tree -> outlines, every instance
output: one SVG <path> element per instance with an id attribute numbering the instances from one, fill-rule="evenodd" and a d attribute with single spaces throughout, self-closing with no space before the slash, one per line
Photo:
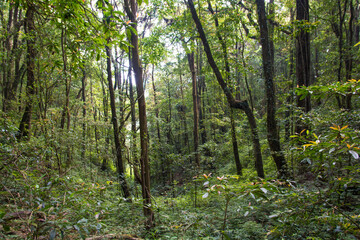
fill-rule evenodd
<path id="1" fill-rule="evenodd" d="M 270 50 L 274 50 L 270 46 L 269 36 L 267 24 L 267 19 L 265 9 L 265 4 L 263 0 L 257 0 L 256 3 L 257 5 L 258 21 L 260 29 L 260 40 L 262 47 L 262 56 L 263 70 L 265 78 L 265 82 L 267 109 L 267 137 L 271 153 L 277 167 L 277 169 L 281 178 L 287 178 L 288 174 L 287 163 L 281 148 L 276 117 L 276 99 L 273 78 L 274 71 L 273 70 L 273 65 L 272 56 L 275 54 Z"/>
<path id="2" fill-rule="evenodd" d="M 131 38 L 130 42 L 132 46 L 131 51 L 132 66 L 134 71 L 137 91 L 138 101 L 139 115 L 140 135 L 141 155 L 140 159 L 141 169 L 141 181 L 143 201 L 143 208 L 144 214 L 147 218 L 146 226 L 150 228 L 154 226 L 154 215 L 151 206 L 150 179 L 150 171 L 148 151 L 148 134 L 147 125 L 146 106 L 144 90 L 143 81 L 143 72 L 140 60 L 138 44 L 138 36 L 135 32 L 131 32 Z M 137 30 L 137 8 L 138 8 L 136 0 L 124 0 L 124 4 L 125 10 L 130 20 L 135 31 Z"/>
<path id="3" fill-rule="evenodd" d="M 194 120 L 193 134 L 194 136 L 194 143 L 195 163 L 198 168 L 200 165 L 200 156 L 198 151 L 199 143 L 199 112 L 198 114 L 199 109 L 198 104 L 197 87 L 197 83 L 196 72 L 195 67 L 194 52 L 192 52 L 187 54 L 188 62 L 191 73 L 192 85 L 193 108 Z"/>
<path id="4" fill-rule="evenodd" d="M 247 116 L 249 124 L 251 129 L 253 145 L 253 149 L 255 158 L 255 165 L 257 172 L 258 176 L 263 178 L 264 176 L 263 165 L 260 145 L 259 140 L 257 127 L 255 118 L 253 113 L 246 100 L 240 101 L 235 100 L 232 94 L 231 90 L 226 83 L 212 55 L 212 53 L 200 20 L 198 17 L 194 4 L 192 0 L 188 0 L 187 2 L 193 19 L 196 25 L 198 31 L 203 44 L 204 50 L 207 56 L 208 62 L 212 69 L 215 75 L 217 80 L 223 91 L 226 97 L 228 102 L 232 108 L 236 108 L 244 111 Z"/>
<path id="5" fill-rule="evenodd" d="M 112 117 L 111 121 L 113 125 L 114 141 L 117 160 L 117 168 L 120 181 L 120 184 L 122 188 L 124 195 L 125 198 L 129 199 L 130 195 L 130 193 L 128 185 L 125 176 L 124 166 L 123 162 L 122 151 L 121 147 L 122 148 L 119 136 L 119 131 L 118 122 L 115 103 L 115 95 L 112 81 L 111 66 L 111 52 L 110 48 L 106 45 L 107 65 L 107 73 L 108 85 L 110 96 L 110 102 Z"/>
<path id="6" fill-rule="evenodd" d="M 20 139 L 30 137 L 31 121 L 32 117 L 33 103 L 35 92 L 35 65 L 36 51 L 35 47 L 36 35 L 36 31 L 34 18 L 35 12 L 35 7 L 32 3 L 28 3 L 27 6 L 25 21 L 25 32 L 28 36 L 27 41 L 27 56 L 26 60 L 27 68 L 27 75 L 26 98 L 27 96 L 25 110 L 22 117 L 19 128 L 19 133 L 18 138 Z"/>
<path id="7" fill-rule="evenodd" d="M 309 20 L 309 0 L 296 0 L 296 17 L 297 23 L 300 28 L 296 34 L 296 70 L 297 86 L 299 87 L 304 86 L 308 87 L 310 84 L 310 36 L 308 28 Z M 303 99 L 298 96 L 297 99 L 297 106 L 305 112 L 309 112 L 311 108 L 310 100 L 309 96 Z M 305 128 L 304 124 L 299 120 L 295 126 L 295 130 L 298 134 Z"/>

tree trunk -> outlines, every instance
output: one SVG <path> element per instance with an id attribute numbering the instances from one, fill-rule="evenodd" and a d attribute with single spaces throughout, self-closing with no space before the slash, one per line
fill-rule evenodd
<path id="1" fill-rule="evenodd" d="M 27 77 L 26 96 L 27 96 L 25 109 L 19 128 L 19 139 L 30 137 L 31 122 L 33 105 L 33 100 L 35 92 L 35 73 L 34 75 L 36 54 L 35 45 L 35 30 L 36 32 L 34 18 L 35 8 L 31 3 L 27 7 L 25 23 L 25 33 L 29 36 L 33 36 L 26 39 L 27 44 Z"/>
<path id="2" fill-rule="evenodd" d="M 242 167 L 239 156 L 238 147 L 237 139 L 236 134 L 235 125 L 233 109 L 229 109 L 231 110 L 230 115 L 231 125 L 231 129 L 232 141 L 234 156 L 235 163 L 236 165 L 237 175 L 242 176 Z"/>
<path id="3" fill-rule="evenodd" d="M 345 72 L 346 80 L 345 78 L 346 81 L 351 80 L 352 76 L 353 62 L 353 54 L 352 50 L 354 45 L 354 41 L 355 21 L 356 21 L 355 16 L 355 10 L 354 5 L 352 0 L 350 0 L 350 17 L 348 25 L 348 31 L 346 31 L 347 35 L 347 46 L 345 50 L 345 66 L 346 74 Z M 344 98 L 345 104 L 344 104 L 346 109 L 351 110 L 352 106 L 351 102 L 352 94 L 347 94 Z"/>
<path id="4" fill-rule="evenodd" d="M 146 226 L 151 229 L 154 225 L 154 215 L 151 206 L 150 179 L 150 171 L 148 151 L 148 134 L 147 125 L 146 106 L 144 90 L 143 81 L 143 73 L 139 55 L 138 40 L 138 35 L 131 31 L 131 43 L 132 63 L 135 76 L 136 85 L 137 89 L 138 101 L 139 114 L 140 134 L 141 156 L 140 161 L 141 165 L 142 195 L 144 200 L 143 203 L 143 208 L 144 214 L 147 218 Z M 137 13 L 137 5 L 136 0 L 124 0 L 125 10 L 128 16 L 132 23 L 132 27 L 137 31 L 137 21 L 136 17 Z"/>
<path id="5" fill-rule="evenodd" d="M 83 121 L 82 125 L 83 135 L 83 143 L 82 154 L 82 158 L 83 162 L 85 160 L 86 144 L 86 120 L 85 122 L 86 114 L 86 90 L 85 92 L 86 84 L 86 77 L 85 66 L 82 66 L 81 69 L 83 74 L 82 81 L 82 92 L 83 110 L 82 112 L 83 116 Z M 85 64 L 85 62 L 82 63 Z"/>
<path id="6" fill-rule="evenodd" d="M 294 94 L 293 92 L 295 84 L 294 73 L 294 55 L 293 40 L 290 40 L 290 45 L 289 49 L 290 61 L 288 73 L 288 77 L 287 78 L 291 80 L 291 84 L 289 87 L 290 92 L 288 97 L 286 99 L 286 103 L 287 105 L 285 113 L 285 127 L 284 125 L 285 134 L 284 139 L 285 137 L 285 142 L 289 142 L 290 140 L 290 136 L 293 132 L 293 120 L 292 122 L 293 116 L 293 108 Z M 293 8 L 290 8 L 290 21 L 292 22 L 294 19 L 294 12 Z"/>
<path id="7" fill-rule="evenodd" d="M 157 97 L 155 84 L 154 77 L 154 64 L 152 64 L 152 70 L 151 75 L 153 91 L 154 103 L 155 112 L 156 120 L 156 126 L 158 142 L 160 145 L 161 141 L 161 138 L 159 122 L 159 107 L 157 101 Z"/>
<path id="8" fill-rule="evenodd" d="M 273 62 L 272 58 L 273 54 L 271 51 L 271 45 L 269 39 L 267 24 L 267 18 L 265 12 L 265 5 L 264 0 L 256 0 L 258 16 L 258 21 L 260 28 L 260 34 L 262 49 L 262 58 L 263 68 L 265 79 L 265 83 L 267 106 L 267 137 L 271 153 L 277 167 L 279 173 L 279 177 L 284 178 L 288 178 L 288 173 L 287 164 L 283 153 L 281 148 L 276 117 L 276 102 L 275 91 L 273 81 Z"/>
<path id="9" fill-rule="evenodd" d="M 242 101 L 236 101 L 233 96 L 231 89 L 227 85 L 212 55 L 212 53 L 201 23 L 197 15 L 194 4 L 192 0 L 188 0 L 188 6 L 190 10 L 198 31 L 203 44 L 204 50 L 207 56 L 208 62 L 212 69 L 215 75 L 217 80 L 223 91 L 226 97 L 228 102 L 232 108 L 236 108 L 244 111 L 247 116 L 251 130 L 252 136 L 254 156 L 255 156 L 255 165 L 257 172 L 258 176 L 263 178 L 264 176 L 263 166 L 262 159 L 261 151 L 256 123 L 256 121 L 252 111 L 249 106 L 248 102 L 246 100 Z"/>
<path id="10" fill-rule="evenodd" d="M 167 129 L 166 134 L 167 140 L 167 144 L 172 145 L 173 145 L 172 132 L 171 122 L 172 118 L 172 112 L 171 95 L 170 84 L 170 80 L 168 77 L 167 82 L 167 86 L 168 108 L 168 113 L 166 118 L 167 124 Z"/>
<path id="11" fill-rule="evenodd" d="M 101 64 L 100 71 L 101 69 L 100 75 L 101 81 L 100 81 L 102 89 L 103 99 L 103 104 L 104 120 L 107 125 L 108 119 L 108 99 L 107 94 L 105 88 L 105 81 L 103 73 L 103 65 L 101 62 Z M 105 171 L 106 169 L 107 171 L 107 162 L 109 154 L 110 139 L 109 138 L 109 129 L 105 124 L 105 156 L 103 156 L 103 160 L 101 166 L 101 170 Z"/>
<path id="12" fill-rule="evenodd" d="M 227 76 L 228 82 L 230 82 L 230 77 L 231 73 L 230 72 L 230 68 L 228 58 L 226 42 L 222 37 L 220 34 L 219 29 L 219 25 L 217 16 L 215 15 L 211 5 L 210 1 L 208 1 L 208 6 L 209 10 L 214 17 L 215 21 L 215 26 L 217 30 L 217 36 L 219 41 L 220 41 L 224 57 L 225 63 L 225 68 Z M 232 108 L 230 114 L 231 124 L 231 128 L 232 142 L 234 155 L 235 165 L 236 163 L 237 173 L 238 175 L 242 175 L 242 168 L 239 157 L 237 139 L 236 137 L 235 124 L 233 117 L 233 112 Z"/>
<path id="13" fill-rule="evenodd" d="M 302 27 L 297 34 L 296 41 L 296 67 L 297 87 L 310 86 L 310 35 L 306 27 Z M 305 25 L 309 20 L 309 0 L 296 0 L 296 19 L 301 22 L 305 21 Z M 301 99 L 301 96 L 297 96 L 297 107 L 301 108 L 304 112 L 308 112 L 311 110 L 310 99 L 310 95 L 303 99 Z M 295 129 L 296 133 L 300 133 L 303 129 L 307 129 L 303 122 L 299 120 L 296 124 Z"/>
<path id="14" fill-rule="evenodd" d="M 199 115 L 199 132 L 201 139 L 201 144 L 205 144 L 207 141 L 207 134 L 204 122 L 205 120 L 205 113 L 204 108 L 205 106 L 204 101 L 200 101 L 203 99 L 202 94 L 204 93 L 205 87 L 205 78 L 202 72 L 203 65 L 202 60 L 203 51 L 201 47 L 201 43 L 199 41 L 198 46 L 197 62 L 198 80 L 197 88 L 198 90 L 197 95 L 198 101 L 198 105 L 199 111 L 198 109 Z"/>
<path id="15" fill-rule="evenodd" d="M 133 86 L 132 81 L 132 72 L 131 53 L 131 48 L 129 48 L 129 75 L 129 92 L 131 113 L 131 138 L 130 142 L 131 148 L 132 162 L 134 170 L 134 172 L 138 170 L 135 169 L 138 169 L 139 165 L 137 150 L 136 137 L 137 129 L 136 124 L 136 120 L 135 103 Z"/>
<path id="16" fill-rule="evenodd" d="M 186 108 L 184 96 L 183 87 L 183 83 L 181 67 L 182 67 L 180 63 L 180 57 L 178 58 L 179 68 L 179 73 L 180 85 L 181 101 L 182 105 L 180 113 L 184 128 L 184 147 L 185 145 L 188 149 L 188 153 L 190 153 L 191 150 L 190 149 L 189 139 L 187 127 L 186 114 Z"/>
<path id="17" fill-rule="evenodd" d="M 197 91 L 197 87 L 196 72 L 195 67 L 194 52 L 192 52 L 187 54 L 188 62 L 191 73 L 192 79 L 192 88 L 193 104 L 194 124 L 193 128 L 194 142 L 194 150 L 195 156 L 194 154 L 195 162 L 196 166 L 199 167 L 200 165 L 200 155 L 198 151 L 199 141 L 199 121 L 198 106 Z"/>
<path id="18" fill-rule="evenodd" d="M 115 148 L 117 160 L 117 169 L 120 181 L 120 184 L 122 188 L 125 199 L 129 199 L 130 195 L 130 193 L 128 185 L 125 177 L 125 173 L 124 169 L 121 145 L 119 135 L 118 119 L 117 118 L 115 102 L 115 95 L 112 81 L 111 66 L 111 50 L 106 45 L 107 64 L 108 84 L 110 96 L 110 102 L 112 117 L 111 121 L 113 125 L 114 139 Z"/>

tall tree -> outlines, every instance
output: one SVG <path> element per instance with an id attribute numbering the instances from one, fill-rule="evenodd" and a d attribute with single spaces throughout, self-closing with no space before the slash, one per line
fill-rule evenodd
<path id="1" fill-rule="evenodd" d="M 28 36 L 26 41 L 27 43 L 27 56 L 26 60 L 27 68 L 27 75 L 26 98 L 27 96 L 25 110 L 20 123 L 19 130 L 19 139 L 25 137 L 29 137 L 31 126 L 31 122 L 33 106 L 33 102 L 35 93 L 35 68 L 36 48 L 35 50 L 36 31 L 34 17 L 36 11 L 35 7 L 32 3 L 28 2 L 27 7 L 25 21 L 25 32 Z"/>
<path id="2" fill-rule="evenodd" d="M 144 214 L 147 218 L 146 226 L 150 228 L 154 226 L 154 215 L 151 206 L 150 179 L 150 171 L 148 149 L 148 136 L 147 123 L 146 108 L 144 87 L 143 76 L 143 71 L 140 60 L 139 51 L 138 35 L 131 31 L 131 38 L 130 42 L 132 46 L 131 51 L 131 56 L 132 64 L 134 72 L 138 98 L 139 117 L 140 133 L 141 157 L 140 156 L 141 172 L 141 179 L 143 202 L 143 208 Z M 136 0 L 124 0 L 124 4 L 125 10 L 132 24 L 132 26 L 137 32 L 137 8 L 138 8 Z"/>
<path id="3" fill-rule="evenodd" d="M 296 69 L 297 87 L 310 86 L 310 35 L 308 30 L 309 14 L 309 0 L 296 0 L 296 19 L 300 28 L 296 36 Z M 311 108 L 310 101 L 310 95 L 303 99 L 299 95 L 297 98 L 297 107 L 301 108 L 305 112 L 309 112 Z M 299 133 L 305 128 L 304 124 L 300 121 L 298 121 L 294 130 Z"/>
<path id="4" fill-rule="evenodd" d="M 262 157 L 259 139 L 256 121 L 253 113 L 246 100 L 240 101 L 235 100 L 232 94 L 232 90 L 228 86 L 223 77 L 214 59 L 212 54 L 211 49 L 206 36 L 202 25 L 196 11 L 194 4 L 192 0 L 187 0 L 190 11 L 193 19 L 196 25 L 198 31 L 209 63 L 215 75 L 217 80 L 223 91 L 226 97 L 228 102 L 232 108 L 236 108 L 244 111 L 248 119 L 249 124 L 251 129 L 253 145 L 253 149 L 255 158 L 255 166 L 259 177 L 264 177 Z"/>
<path id="5" fill-rule="evenodd" d="M 221 44 L 221 46 L 225 63 L 225 67 L 227 82 L 230 82 L 230 75 L 231 77 L 230 67 L 227 50 L 226 42 L 221 35 L 219 29 L 219 23 L 218 18 L 213 9 L 210 1 L 208 0 L 208 8 L 214 18 L 216 30 L 216 34 L 218 39 Z M 238 146 L 235 128 L 235 124 L 233 111 L 232 108 L 230 113 L 231 127 L 231 131 L 233 150 L 234 154 L 234 158 L 238 175 L 242 175 L 242 168 L 239 156 L 238 150 Z"/>
<path id="6" fill-rule="evenodd" d="M 286 160 L 283 153 L 281 148 L 276 117 L 276 100 L 273 79 L 274 72 L 273 69 L 274 64 L 272 56 L 274 55 L 273 50 L 270 43 L 267 22 L 267 18 L 265 10 L 265 5 L 264 0 L 256 0 L 258 17 L 258 21 L 260 29 L 260 40 L 262 47 L 262 58 L 263 70 L 265 78 L 266 99 L 267 105 L 267 137 L 271 153 L 277 167 L 280 177 L 285 178 L 288 176 L 288 172 Z"/>
<path id="7" fill-rule="evenodd" d="M 199 143 L 199 119 L 198 104 L 197 87 L 197 83 L 195 65 L 194 52 L 192 51 L 192 52 L 187 54 L 188 62 L 191 73 L 192 83 L 192 90 L 193 104 L 194 124 L 193 128 L 194 142 L 195 163 L 198 168 L 200 165 L 200 155 L 198 151 Z"/>
<path id="8" fill-rule="evenodd" d="M 119 135 L 119 131 L 118 122 L 115 103 L 115 95 L 112 81 L 111 62 L 111 52 L 110 47 L 106 46 L 107 63 L 108 85 L 110 96 L 110 103 L 112 116 L 111 121 L 113 125 L 114 139 L 115 149 L 117 160 L 117 169 L 120 181 L 120 184 L 122 188 L 124 195 L 125 198 L 129 199 L 130 195 L 130 193 L 128 185 L 125 176 L 124 165 L 123 163 L 122 148 Z"/>

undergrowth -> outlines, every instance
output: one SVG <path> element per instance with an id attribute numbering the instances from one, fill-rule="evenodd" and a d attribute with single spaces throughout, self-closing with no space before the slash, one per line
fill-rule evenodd
<path id="1" fill-rule="evenodd" d="M 310 163 L 317 170 L 311 172 L 315 177 L 309 181 L 302 182 L 258 179 L 251 181 L 246 177 L 230 176 L 217 176 L 209 173 L 196 175 L 192 181 L 182 183 L 174 182 L 169 189 L 154 192 L 152 208 L 155 214 L 156 224 L 153 229 L 144 228 L 146 220 L 143 215 L 141 198 L 137 184 L 128 176 L 134 197 L 131 204 L 121 197 L 121 190 L 111 170 L 101 171 L 98 165 L 91 162 L 86 165 L 79 159 L 75 159 L 70 169 L 66 170 L 66 164 L 61 165 L 61 172 L 54 147 L 44 137 L 34 138 L 27 142 L 17 142 L 16 137 L 16 128 L 5 118 L 0 137 L 1 175 L 0 208 L 0 239 L 95 239 L 94 236 L 105 236 L 109 239 L 241 239 L 247 240 L 268 239 L 360 239 L 359 167 L 357 163 L 350 167 L 338 169 L 322 164 L 330 161 L 332 155 L 356 157 L 352 151 L 354 144 L 347 148 L 340 148 L 342 139 L 352 134 L 346 128 L 334 126 L 331 133 L 326 136 L 328 144 L 319 137 L 310 132 L 297 138 L 305 147 L 296 150 L 305 160 L 314 160 L 317 152 L 324 152 L 319 161 Z"/>

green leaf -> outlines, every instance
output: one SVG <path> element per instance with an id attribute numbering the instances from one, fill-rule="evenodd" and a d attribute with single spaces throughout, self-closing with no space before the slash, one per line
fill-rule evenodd
<path id="1" fill-rule="evenodd" d="M 230 236 L 224 231 L 222 233 L 226 240 L 231 240 Z"/>

